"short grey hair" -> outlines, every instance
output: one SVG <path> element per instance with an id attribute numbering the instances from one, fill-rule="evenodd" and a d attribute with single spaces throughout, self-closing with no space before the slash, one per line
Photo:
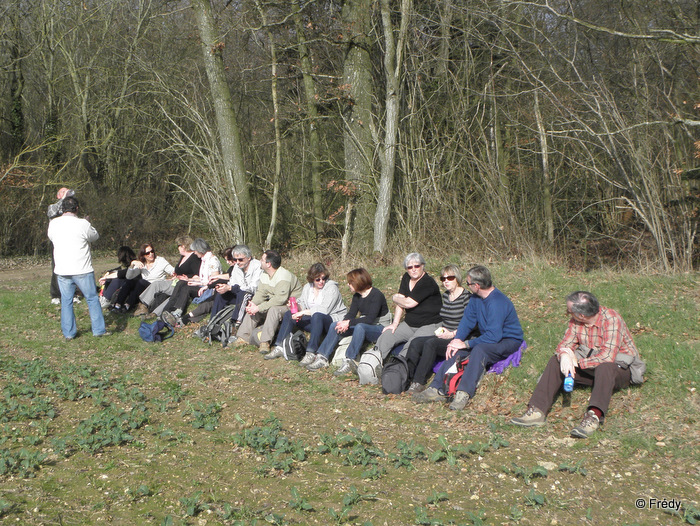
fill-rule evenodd
<path id="1" fill-rule="evenodd" d="M 204 239 L 200 238 L 196 238 L 190 245 L 190 250 L 204 254 L 211 251 L 211 247 Z"/>
<path id="2" fill-rule="evenodd" d="M 492 281 L 492 277 L 489 269 L 484 266 L 478 265 L 469 269 L 467 274 L 470 279 L 472 283 L 476 283 L 483 289 L 489 289 L 493 285 Z"/>
<path id="3" fill-rule="evenodd" d="M 404 269 L 406 269 L 411 262 L 416 261 L 421 265 L 425 265 L 426 263 L 425 259 L 423 257 L 420 253 L 417 253 L 413 252 L 415 253 L 410 253 L 405 257 L 404 262 Z"/>
<path id="4" fill-rule="evenodd" d="M 600 305 L 595 295 L 587 291 L 576 291 L 566 297 L 566 302 L 572 304 L 570 309 L 572 313 L 588 317 L 596 315 L 600 309 Z"/>
<path id="5" fill-rule="evenodd" d="M 244 244 L 239 244 L 241 245 L 236 245 L 231 249 L 231 253 L 234 255 L 241 255 L 247 258 L 252 258 L 253 257 L 251 249 L 246 245 Z"/>

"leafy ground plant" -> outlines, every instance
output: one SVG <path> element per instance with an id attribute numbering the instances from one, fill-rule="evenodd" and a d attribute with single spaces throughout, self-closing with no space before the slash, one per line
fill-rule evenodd
<path id="1" fill-rule="evenodd" d="M 358 524 L 415 524 L 419 506 L 433 524 L 508 523 L 608 524 L 673 525 L 698 520 L 692 510 L 697 509 L 697 441 L 693 441 L 700 409 L 697 320 L 700 313 L 697 275 L 646 276 L 597 271 L 581 273 L 539 262 L 516 260 L 491 266 L 497 286 L 513 299 L 529 343 L 521 365 L 500 375 L 485 375 L 468 409 L 457 414 L 440 405 L 415 405 L 407 395 L 386 397 L 378 387 L 359 386 L 356 379 L 313 374 L 285 360 L 264 360 L 252 348 L 232 349 L 206 345 L 190 335 L 197 326 L 178 329 L 174 337 L 156 346 L 144 344 L 137 334 L 139 319 L 107 313 L 108 338 L 92 338 L 86 305 L 75 305 L 79 336 L 69 343 L 60 338 L 59 309 L 48 302 L 48 274 L 35 267 L 16 271 L 0 264 L 0 447 L 16 460 L 22 448 L 35 455 L 25 477 L 16 472 L 0 474 L 3 522 L 34 526 L 59 523 L 86 526 L 102 522 L 125 524 L 295 524 L 347 522 Z M 573 391 L 570 408 L 556 401 L 543 428 L 525 429 L 509 425 L 510 418 L 521 414 L 541 372 L 564 331 L 563 298 L 576 289 L 593 289 L 602 302 L 623 314 L 649 367 L 646 384 L 615 393 L 604 427 L 591 439 L 576 441 L 568 437 L 573 423 L 579 420 L 591 393 L 586 388 Z M 403 270 L 399 264 L 369 268 L 375 286 L 387 294 L 395 292 Z M 683 502 L 683 516 L 634 507 L 638 497 L 660 495 Z M 214 429 L 193 428 L 190 406 L 206 414 L 212 403 L 222 406 Z M 526 471 L 543 464 L 562 467 L 549 469 L 546 479 L 530 478 L 530 486 L 504 466 L 517 466 Z M 189 517 L 180 500 L 199 493 L 208 510 Z M 343 500 L 355 486 L 358 494 L 378 495 L 376 500 L 360 500 L 344 513 Z M 285 267 L 302 277 L 311 261 L 286 260 Z M 434 275 L 444 266 L 444 258 L 428 259 L 428 271 Z M 299 508 L 290 507 L 292 486 L 299 489 Z M 333 272 L 337 277 L 354 267 L 335 263 Z M 303 500 L 324 512 L 303 511 Z M 428 503 L 446 492 L 449 502 Z M 147 486 L 153 494 L 140 496 L 139 486 Z M 96 261 L 98 272 L 114 263 Z M 563 489 L 577 496 L 574 501 L 562 495 Z M 488 516 L 477 516 L 488 501 Z"/>

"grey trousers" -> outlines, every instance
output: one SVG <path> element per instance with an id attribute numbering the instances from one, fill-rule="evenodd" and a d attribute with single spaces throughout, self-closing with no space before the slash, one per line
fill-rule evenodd
<path id="1" fill-rule="evenodd" d="M 281 322 L 283 315 L 289 310 L 286 304 L 282 306 L 271 306 L 266 313 L 258 313 L 252 316 L 248 314 L 245 315 L 236 335 L 238 337 L 254 345 L 264 342 L 272 342 Z"/>
<path id="2" fill-rule="evenodd" d="M 171 295 L 174 289 L 174 282 L 171 280 L 160 280 L 153 282 L 143 291 L 139 297 L 140 301 L 150 307 L 151 307 L 156 294 L 161 293 L 165 293 Z"/>
<path id="3" fill-rule="evenodd" d="M 412 340 L 417 337 L 433 336 L 435 331 L 441 324 L 439 323 L 431 324 L 420 327 L 412 327 L 402 321 L 393 333 L 389 330 L 385 330 L 380 336 L 376 345 L 382 354 L 382 360 L 386 358 L 394 347 L 402 343 L 406 343 L 404 349 L 407 350 Z"/>

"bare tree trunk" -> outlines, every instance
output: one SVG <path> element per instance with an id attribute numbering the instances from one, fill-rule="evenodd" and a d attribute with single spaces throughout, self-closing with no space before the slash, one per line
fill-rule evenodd
<path id="1" fill-rule="evenodd" d="M 238 210 L 238 224 L 232 225 L 234 241 L 239 242 L 246 242 L 254 249 L 260 248 L 260 241 L 255 224 L 251 197 L 248 189 L 240 136 L 240 132 L 230 90 L 225 77 L 225 72 L 222 56 L 223 45 L 215 25 L 210 0 L 191 0 L 201 37 L 204 61 L 216 115 L 222 158 L 227 177 L 233 179 L 235 202 L 229 204 Z"/>
<path id="2" fill-rule="evenodd" d="M 9 40 L 10 68 L 10 95 L 11 99 L 10 118 L 10 133 L 11 139 L 9 157 L 10 158 L 16 155 L 22 150 L 25 140 L 25 119 L 22 100 L 24 85 L 24 80 L 22 60 L 22 54 L 20 50 L 21 41 L 21 35 L 19 14 L 15 13 L 12 17 L 12 36 Z"/>
<path id="3" fill-rule="evenodd" d="M 374 226 L 374 243 L 373 248 L 375 252 L 383 253 L 386 248 L 387 233 L 390 211 L 395 169 L 396 149 L 399 117 L 400 87 L 400 73 L 402 66 L 402 53 L 408 24 L 409 12 L 412 4 L 411 0 L 401 0 L 401 20 L 398 39 L 398 43 L 394 42 L 394 34 L 389 0 L 381 0 L 381 16 L 383 25 L 385 45 L 384 56 L 384 63 L 386 86 L 385 102 L 386 108 L 384 141 L 381 147 L 381 172 Z"/>
<path id="4" fill-rule="evenodd" d="M 549 150 L 546 133 L 540 109 L 538 91 L 535 89 L 534 96 L 535 103 L 534 107 L 540 145 L 541 155 L 542 172 L 543 178 L 542 182 L 543 190 L 543 207 L 547 239 L 551 246 L 554 241 L 554 236 L 553 213 L 550 176 L 549 163 Z"/>
<path id="5" fill-rule="evenodd" d="M 281 168 L 282 146 L 279 113 L 278 88 L 277 59 L 277 54 L 275 42 L 272 32 L 268 29 L 266 30 L 270 46 L 272 78 L 271 89 L 271 93 L 273 105 L 273 119 L 275 139 L 275 171 L 273 181 L 273 187 L 271 205 L 271 213 L 270 224 L 263 249 L 271 247 L 276 225 L 279 195 L 279 188 L 281 177 Z M 262 7 L 259 0 L 254 1 L 261 17 L 263 26 L 267 27 L 267 21 L 265 12 Z"/>
<path id="6" fill-rule="evenodd" d="M 312 75 L 312 64 L 309 49 L 307 45 L 300 11 L 299 0 L 293 0 L 294 20 L 302 73 L 308 117 L 311 164 L 311 185 L 312 189 L 314 224 L 316 239 L 318 240 L 323 228 L 323 214 L 321 180 L 320 141 L 318 126 L 318 110 L 316 102 L 317 98 L 315 84 Z"/>
<path id="7" fill-rule="evenodd" d="M 348 102 L 343 109 L 345 170 L 349 184 L 354 187 L 356 192 L 364 193 L 371 187 L 372 171 L 372 137 L 370 128 L 373 91 L 369 37 L 371 6 L 370 0 L 347 0 L 343 6 L 342 15 L 345 34 L 345 57 L 343 67 L 343 83 L 347 92 Z M 344 236 L 349 237 L 342 243 L 348 247 L 357 244 L 363 246 L 371 237 L 371 198 L 357 199 L 354 194 L 347 199 L 354 200 L 357 205 L 355 213 L 350 216 Z M 354 207 L 348 206 L 345 213 L 348 214 Z"/>

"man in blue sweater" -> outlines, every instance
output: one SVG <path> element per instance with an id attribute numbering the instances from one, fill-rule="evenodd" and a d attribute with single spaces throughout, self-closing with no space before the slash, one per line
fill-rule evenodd
<path id="1" fill-rule="evenodd" d="M 453 340 L 448 344 L 445 362 L 441 366 L 429 388 L 413 396 L 413 400 L 417 403 L 444 401 L 448 398 L 443 388 L 445 375 L 455 364 L 459 363 L 469 356 L 469 361 L 466 366 L 449 409 L 454 410 L 463 410 L 474 395 L 479 381 L 485 370 L 495 363 L 506 358 L 518 350 L 524 338 L 523 331 L 513 304 L 502 292 L 493 286 L 490 270 L 482 266 L 475 266 L 468 271 L 466 283 L 473 295 L 463 315 Z M 467 339 L 474 328 L 478 328 L 480 335 L 471 339 Z"/>

